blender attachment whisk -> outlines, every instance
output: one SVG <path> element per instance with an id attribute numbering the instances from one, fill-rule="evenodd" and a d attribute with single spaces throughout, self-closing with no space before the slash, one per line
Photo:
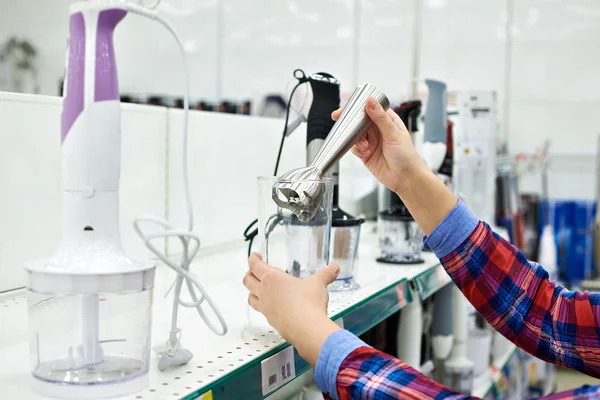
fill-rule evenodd
<path id="1" fill-rule="evenodd" d="M 369 83 L 364 83 L 356 88 L 338 120 L 334 125 L 324 143 L 308 167 L 304 167 L 292 170 L 281 176 L 279 181 L 274 184 L 272 191 L 272 198 L 277 205 L 293 212 L 301 222 L 306 222 L 315 216 L 322 200 L 322 186 L 318 183 L 339 160 L 373 124 L 370 118 L 366 115 L 365 109 L 367 98 L 372 97 L 378 100 L 385 111 L 389 108 L 390 102 L 384 93 L 377 87 Z"/>

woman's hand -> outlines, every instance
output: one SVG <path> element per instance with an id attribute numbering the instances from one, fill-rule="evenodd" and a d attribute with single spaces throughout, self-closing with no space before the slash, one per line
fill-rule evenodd
<path id="1" fill-rule="evenodd" d="M 244 277 L 243 282 L 245 286 L 250 292 L 248 301 L 251 306 L 266 317 L 270 325 L 274 327 L 281 335 L 297 349 L 302 357 L 313 366 L 315 365 L 322 345 L 329 335 L 340 328 L 330 320 L 327 314 L 328 295 L 327 286 L 335 280 L 339 273 L 339 267 L 335 264 L 330 264 L 315 274 L 305 279 L 295 278 L 281 270 L 270 266 L 263 261 L 258 253 L 253 253 L 249 259 L 249 270 Z"/>
<path id="2" fill-rule="evenodd" d="M 403 123 L 396 113 L 391 110 L 385 112 L 377 100 L 369 97 L 366 107 L 366 112 L 375 124 L 352 148 L 353 153 L 361 159 L 365 165 L 378 180 L 388 188 L 398 194 L 414 218 L 425 234 L 429 235 L 457 203 L 457 199 L 449 189 L 429 170 L 416 151 L 409 134 Z M 332 114 L 332 119 L 337 120 L 341 114 L 341 108 Z"/>
<path id="3" fill-rule="evenodd" d="M 378 101 L 372 97 L 367 100 L 366 111 L 369 117 L 373 120 L 374 124 L 359 140 L 352 149 L 353 153 L 360 158 L 373 175 L 384 185 L 397 194 L 400 190 L 404 178 L 416 168 L 426 168 L 414 147 L 410 136 L 401 119 L 393 110 L 384 111 Z M 332 113 L 332 119 L 337 120 L 342 112 L 341 108 Z"/>

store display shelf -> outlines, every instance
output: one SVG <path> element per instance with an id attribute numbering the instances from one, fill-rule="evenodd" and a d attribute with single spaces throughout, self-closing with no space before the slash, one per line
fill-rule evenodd
<path id="1" fill-rule="evenodd" d="M 207 252 L 197 258 L 192 268 L 219 307 L 228 324 L 228 334 L 222 337 L 214 335 L 193 310 L 185 309 L 180 312 L 180 327 L 182 331 L 182 343 L 196 355 L 187 365 L 162 372 L 157 371 L 157 357 L 153 356 L 150 369 L 150 385 L 146 390 L 120 399 L 194 399 L 198 398 L 227 399 L 249 399 L 271 395 L 308 369 L 308 365 L 267 323 L 263 317 L 247 306 L 247 292 L 241 281 L 247 268 L 246 247 L 241 244 L 233 247 Z M 329 315 L 354 334 L 361 334 L 413 301 L 408 286 L 410 281 L 437 273 L 438 262 L 434 255 L 428 253 L 424 264 L 407 266 L 382 264 L 375 261 L 378 254 L 376 234 L 366 225 L 359 249 L 355 280 L 361 287 L 355 291 L 330 293 Z M 7 398 L 45 399 L 29 390 L 30 369 L 28 360 L 27 308 L 24 290 L 0 296 L 0 321 L 5 321 L 0 330 L 0 358 L 12 361 L 0 363 L 0 383 Z M 167 338 L 172 299 L 166 294 L 174 277 L 167 268 L 160 267 L 156 279 L 152 339 L 154 346 Z M 261 365 L 268 365 L 273 355 L 293 361 L 293 375 L 263 391 Z"/>
<path id="2" fill-rule="evenodd" d="M 475 397 L 483 399 L 487 399 L 490 394 L 499 389 L 497 388 L 503 384 L 501 383 L 504 368 L 508 365 L 512 358 L 516 356 L 518 348 L 513 344 L 511 343 L 505 356 L 501 358 L 498 362 L 490 367 L 487 375 L 483 380 L 476 383 L 478 383 L 472 394 Z"/>
<path id="3" fill-rule="evenodd" d="M 413 279 L 421 299 L 424 300 L 431 296 L 451 282 L 451 277 L 447 274 L 442 265 L 438 263 L 434 267 L 428 269 Z"/>

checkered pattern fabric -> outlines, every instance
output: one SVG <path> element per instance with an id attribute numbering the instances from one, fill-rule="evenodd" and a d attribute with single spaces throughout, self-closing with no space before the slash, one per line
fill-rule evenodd
<path id="1" fill-rule="evenodd" d="M 479 223 L 476 228 L 463 243 L 441 260 L 447 271 L 463 293 L 493 327 L 524 350 L 544 360 L 583 372 L 594 377 L 600 377 L 600 295 L 570 291 L 549 281 L 547 272 L 540 266 L 527 260 L 517 249 L 490 229 L 485 223 Z M 474 399 L 454 392 L 429 379 L 398 359 L 366 346 L 362 346 L 353 350 L 342 362 L 337 374 L 337 394 L 339 399 L 406 399 L 425 400 Z M 547 397 L 553 400 L 600 399 L 600 386 L 585 386 L 577 389 Z"/>

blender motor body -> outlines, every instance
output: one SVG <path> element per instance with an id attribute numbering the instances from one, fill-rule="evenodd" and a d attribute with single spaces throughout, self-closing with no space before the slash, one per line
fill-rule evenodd
<path id="1" fill-rule="evenodd" d="M 380 255 L 377 259 L 378 262 L 397 264 L 415 264 L 422 263 L 422 231 L 398 195 L 384 187 L 385 209 L 378 213 L 378 231 Z M 402 103 L 399 107 L 394 109 L 409 131 L 411 135 L 418 130 L 418 118 L 420 114 L 422 105 L 420 100 L 413 100 Z"/>
<path id="2" fill-rule="evenodd" d="M 148 262 L 138 262 L 127 257 L 122 249 L 119 230 L 118 193 L 120 169 L 120 103 L 112 32 L 128 12 L 111 1 L 78 1 L 70 7 L 70 23 L 61 130 L 62 153 L 63 215 L 62 240 L 56 254 L 49 259 L 26 262 L 28 277 L 28 303 L 33 389 L 46 396 L 76 399 L 113 397 L 141 390 L 147 385 L 150 355 L 151 310 L 155 265 Z"/>
<path id="3" fill-rule="evenodd" d="M 329 286 L 330 290 L 337 291 L 352 290 L 360 287 L 353 279 L 354 267 L 357 255 L 361 226 L 364 220 L 353 216 L 342 210 L 339 205 L 339 161 L 333 165 L 328 175 L 334 179 L 333 191 L 331 229 L 330 240 L 329 261 L 337 263 L 340 267 L 340 273 L 335 281 Z M 334 125 L 330 114 L 340 107 L 340 83 L 331 75 L 324 73 L 310 75 L 309 80 L 313 93 L 313 101 L 308 114 L 307 123 L 307 166 L 311 164 L 319 152 Z"/>

